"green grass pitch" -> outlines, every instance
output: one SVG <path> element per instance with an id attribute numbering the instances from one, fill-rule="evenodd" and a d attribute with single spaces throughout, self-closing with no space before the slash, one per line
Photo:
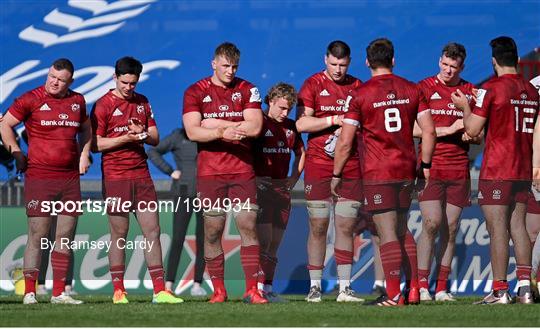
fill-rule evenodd
<path id="1" fill-rule="evenodd" d="M 22 298 L 13 296 L 0 296 L 0 326 L 59 326 L 70 327 L 87 326 L 186 327 L 239 327 L 282 327 L 343 326 L 356 327 L 369 326 L 374 327 L 381 326 L 414 327 L 418 326 L 441 327 L 491 327 L 540 326 L 540 304 L 532 305 L 471 305 L 478 297 L 462 297 L 454 304 L 445 304 L 432 302 L 420 305 L 391 308 L 371 307 L 348 303 L 338 303 L 330 296 L 326 296 L 321 304 L 309 304 L 304 301 L 302 296 L 286 296 L 290 303 L 261 305 L 246 305 L 238 299 L 234 299 L 224 304 L 214 305 L 208 304 L 205 299 L 185 298 L 186 302 L 176 305 L 152 305 L 150 295 L 128 295 L 130 305 L 113 305 L 109 296 L 77 296 L 86 303 L 82 305 L 51 305 L 46 297 L 39 297 L 39 305 L 22 305 Z"/>

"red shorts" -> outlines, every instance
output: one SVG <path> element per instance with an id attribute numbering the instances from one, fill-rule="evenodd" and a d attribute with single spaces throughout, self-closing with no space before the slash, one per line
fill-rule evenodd
<path id="1" fill-rule="evenodd" d="M 103 197 L 107 203 L 107 213 L 110 215 L 121 215 L 139 210 L 142 211 L 150 210 L 155 207 L 152 203 L 157 202 L 157 197 L 154 184 L 150 177 L 127 180 L 103 180 Z"/>
<path id="2" fill-rule="evenodd" d="M 408 209 L 411 204 L 412 193 L 414 188 L 414 183 L 411 181 L 405 181 L 403 182 L 392 183 L 373 185 L 364 185 L 364 193 L 365 197 L 364 202 L 365 209 L 370 212 L 386 210 L 393 210 Z"/>
<path id="3" fill-rule="evenodd" d="M 333 175 L 333 165 L 326 165 L 314 164 L 306 161 L 304 179 L 304 184 L 305 200 L 328 200 L 332 198 L 330 187 L 330 183 Z M 360 201 L 363 199 L 362 190 L 362 184 L 359 166 L 353 164 L 347 163 L 343 171 L 342 183 L 337 193 L 343 198 L 356 201 Z"/>
<path id="4" fill-rule="evenodd" d="M 431 176 L 427 185 L 418 194 L 418 201 L 423 202 L 421 201 L 441 200 L 453 205 L 463 208 L 471 205 L 470 196 L 471 192 L 471 188 L 469 172 L 468 170 L 449 175 L 448 176 L 448 171 L 441 173 L 442 170 L 431 170 Z"/>
<path id="5" fill-rule="evenodd" d="M 534 214 L 539 214 L 540 216 L 540 201 L 536 201 L 532 192 L 528 200 L 527 207 L 527 213 Z"/>
<path id="6" fill-rule="evenodd" d="M 483 205 L 509 205 L 516 202 L 528 204 L 527 203 L 531 193 L 530 191 L 531 183 L 530 181 L 486 180 L 481 179 L 479 182 L 478 204 Z"/>
<path id="7" fill-rule="evenodd" d="M 289 219 L 291 204 L 291 199 L 290 192 L 281 184 L 276 184 L 276 185 L 257 190 L 257 198 L 260 209 L 257 220 L 257 224 L 271 224 L 275 227 L 285 230 Z"/>
<path id="8" fill-rule="evenodd" d="M 28 217 L 49 217 L 54 210 L 59 214 L 76 217 L 83 213 L 77 211 L 81 201 L 80 179 L 78 172 L 68 178 L 54 179 L 50 178 L 44 179 L 26 176 L 24 183 L 24 197 L 26 205 L 26 213 Z"/>
<path id="9" fill-rule="evenodd" d="M 197 197 L 202 200 L 202 204 L 211 204 L 213 207 L 218 205 L 222 208 L 229 208 L 226 206 L 239 202 L 243 204 L 248 201 L 251 204 L 257 204 L 257 191 L 255 177 L 254 173 L 229 174 L 214 175 L 197 177 Z M 206 202 L 205 198 L 210 202 Z"/>

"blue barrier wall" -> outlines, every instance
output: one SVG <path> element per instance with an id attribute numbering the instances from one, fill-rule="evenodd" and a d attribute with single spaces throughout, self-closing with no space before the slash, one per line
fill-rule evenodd
<path id="1" fill-rule="evenodd" d="M 369 73 L 364 64 L 364 50 L 368 42 L 377 37 L 386 36 L 394 41 L 396 49 L 396 73 L 415 81 L 436 73 L 438 56 L 443 45 L 449 41 L 459 41 L 467 47 L 468 55 L 464 77 L 473 82 L 479 82 L 491 74 L 489 39 L 502 34 L 514 37 L 523 55 L 540 44 L 540 1 L 413 1 L 208 1 L 150 0 L 128 1 L 100 1 L 58 0 L 36 1 L 2 0 L 0 4 L 0 42 L 2 49 L 0 64 L 0 110 L 4 112 L 18 94 L 42 84 L 50 62 L 59 57 L 70 57 L 77 67 L 74 89 L 83 93 L 90 105 L 110 88 L 112 71 L 115 60 L 125 55 L 136 56 L 146 65 L 138 90 L 150 98 L 162 136 L 181 124 L 180 114 L 183 91 L 194 81 L 211 74 L 210 61 L 215 46 L 226 40 L 236 43 L 243 52 L 238 75 L 252 81 L 264 92 L 277 81 L 287 81 L 299 87 L 305 78 L 322 68 L 325 47 L 333 39 L 342 39 L 349 43 L 353 51 L 353 60 L 350 72 L 364 80 L 368 79 Z M 100 178 L 99 158 L 86 178 Z M 5 178 L 7 173 L 0 167 L 0 179 Z M 156 178 L 162 176 L 152 167 L 152 173 Z"/>

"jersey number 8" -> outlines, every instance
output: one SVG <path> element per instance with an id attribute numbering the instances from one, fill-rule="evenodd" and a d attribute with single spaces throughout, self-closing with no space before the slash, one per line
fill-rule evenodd
<path id="1" fill-rule="evenodd" d="M 384 111 L 385 121 L 385 127 L 386 131 L 391 132 L 397 132 L 401 130 L 402 125 L 399 110 L 396 108 L 389 108 Z"/>

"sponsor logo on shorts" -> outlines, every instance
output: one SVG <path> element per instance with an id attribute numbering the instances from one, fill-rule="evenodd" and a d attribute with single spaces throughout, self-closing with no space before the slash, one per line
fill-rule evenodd
<path id="1" fill-rule="evenodd" d="M 376 194 L 373 196 L 374 202 L 374 204 L 382 204 L 383 200 L 382 202 L 382 195 L 380 194 Z"/>
<path id="2" fill-rule="evenodd" d="M 312 185 L 306 185 L 305 188 L 305 192 L 306 194 L 310 194 L 312 189 Z"/>
<path id="3" fill-rule="evenodd" d="M 494 189 L 496 190 L 493 190 L 493 194 L 492 198 L 495 200 L 499 200 L 501 199 L 502 191 L 498 189 Z"/>
<path id="4" fill-rule="evenodd" d="M 30 201 L 29 201 L 27 205 L 27 209 L 31 209 L 36 210 L 38 206 L 39 202 L 38 200 L 32 200 Z"/>

